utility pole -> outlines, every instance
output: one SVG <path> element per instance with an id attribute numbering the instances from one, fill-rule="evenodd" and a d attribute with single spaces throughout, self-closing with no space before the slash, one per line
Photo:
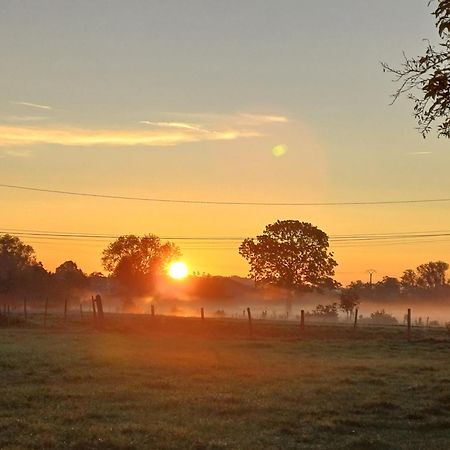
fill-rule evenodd
<path id="1" fill-rule="evenodd" d="M 369 282 L 370 288 L 372 288 L 373 282 L 373 274 L 377 273 L 375 269 L 368 269 L 367 272 L 369 275 Z"/>

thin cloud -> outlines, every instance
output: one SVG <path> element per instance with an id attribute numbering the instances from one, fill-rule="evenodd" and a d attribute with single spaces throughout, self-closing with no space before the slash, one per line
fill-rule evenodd
<path id="1" fill-rule="evenodd" d="M 425 155 L 432 154 L 432 152 L 430 151 L 415 151 L 417 152 L 412 152 L 406 153 L 409 155 Z"/>
<path id="2" fill-rule="evenodd" d="M 78 128 L 70 128 L 60 127 L 56 128 L 9 126 L 0 126 L 0 146 L 29 146 L 47 144 L 53 145 L 76 146 L 167 146 L 204 141 L 232 140 L 260 136 L 257 131 L 244 131 L 236 129 L 228 129 L 206 133 L 201 130 L 180 129 L 172 130 L 117 130 Z"/>
<path id="3" fill-rule="evenodd" d="M 290 120 L 285 116 L 277 115 L 251 114 L 247 113 L 241 113 L 240 116 L 245 119 L 247 119 L 251 121 L 262 123 L 286 123 Z"/>
<path id="4" fill-rule="evenodd" d="M 271 123 L 285 123 L 290 122 L 290 118 L 286 116 L 274 114 L 262 114 L 243 112 L 239 112 L 226 114 L 214 113 L 190 112 L 168 112 L 164 113 L 167 117 L 172 117 L 188 119 L 192 118 L 196 120 L 200 120 L 205 123 L 222 123 L 222 122 L 251 124 L 255 126 Z M 165 121 L 169 123 L 169 120 Z"/>
<path id="5" fill-rule="evenodd" d="M 48 110 L 52 110 L 53 109 L 51 106 L 33 103 L 20 101 L 10 101 L 10 103 L 15 105 L 24 106 L 40 109 Z"/>
<path id="6" fill-rule="evenodd" d="M 174 128 L 190 130 L 201 131 L 208 133 L 212 131 L 207 130 L 203 128 L 199 125 L 195 124 L 179 122 L 156 122 L 144 120 L 143 120 L 138 123 L 157 127 L 166 128 Z"/>
<path id="7" fill-rule="evenodd" d="M 9 116 L 5 118 L 6 121 L 11 122 L 32 122 L 43 121 L 48 119 L 48 116 Z"/>
<path id="8" fill-rule="evenodd" d="M 197 120 L 193 121 L 180 119 L 180 115 L 172 114 L 173 119 L 161 120 L 141 120 L 139 124 L 149 126 L 130 129 L 97 129 L 85 127 L 73 127 L 61 125 L 47 126 L 30 125 L 14 123 L 0 125 L 0 147 L 21 147 L 41 145 L 86 146 L 171 146 L 189 143 L 212 141 L 233 140 L 241 138 L 261 137 L 265 135 L 264 130 L 265 125 L 272 123 L 283 123 L 288 121 L 288 117 L 273 115 L 238 113 L 233 115 L 207 114 L 198 115 L 194 113 L 192 117 L 197 116 Z M 29 122 L 43 120 L 44 116 L 27 116 L 10 116 L 17 122 Z M 23 102 L 14 102 L 18 104 L 30 105 L 47 108 L 51 107 Z"/>
<path id="9" fill-rule="evenodd" d="M 31 152 L 29 150 L 25 149 L 0 149 L 0 158 L 12 157 L 19 158 L 28 158 L 32 156 Z"/>

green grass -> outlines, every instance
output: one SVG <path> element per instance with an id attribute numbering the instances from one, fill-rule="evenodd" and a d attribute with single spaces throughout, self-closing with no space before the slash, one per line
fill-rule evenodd
<path id="1" fill-rule="evenodd" d="M 100 331 L 90 324 L 53 322 L 47 331 L 38 326 L 0 328 L 0 449 L 9 449 L 269 449 L 448 449 L 450 440 L 450 346 L 441 330 L 420 336 L 416 330 L 415 343 L 406 343 L 403 329 L 361 329 L 356 334 L 346 327 L 308 327 L 304 337 L 297 339 L 297 326 L 255 324 L 253 340 L 247 337 L 245 322 L 212 321 L 202 324 L 197 320 L 158 318 L 154 321 L 136 317 L 125 322 L 113 317 Z"/>

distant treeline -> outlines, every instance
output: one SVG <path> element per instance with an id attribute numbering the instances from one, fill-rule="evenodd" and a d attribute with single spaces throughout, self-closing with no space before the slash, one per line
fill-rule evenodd
<path id="1" fill-rule="evenodd" d="M 313 290 L 319 294 L 326 294 L 332 298 L 340 299 L 339 309 L 350 315 L 362 300 L 385 300 L 449 298 L 450 294 L 450 282 L 445 278 L 449 265 L 441 261 L 420 265 L 414 270 L 406 270 L 401 278 L 387 277 L 376 283 L 365 283 L 359 280 L 343 287 L 327 275 L 315 274 L 316 279 L 311 278 L 307 267 L 294 266 L 283 272 L 278 272 L 275 249 L 273 270 L 266 261 L 260 274 L 258 264 L 253 264 L 252 271 L 257 276 L 250 278 L 212 276 L 205 274 L 194 274 L 182 283 L 170 280 L 164 271 L 167 265 L 181 256 L 180 249 L 174 244 L 161 242 L 157 236 L 151 235 L 139 237 L 133 235 L 121 236 L 103 250 L 102 263 L 108 275 L 98 272 L 87 274 L 71 260 L 65 261 L 52 272 L 47 270 L 37 259 L 33 248 L 23 242 L 17 236 L 0 235 L 0 303 L 21 302 L 26 295 L 30 305 L 49 299 L 49 304 L 62 304 L 65 300 L 78 301 L 85 300 L 98 293 L 104 296 L 118 299 L 124 309 L 133 310 L 135 299 L 150 297 L 156 301 L 166 298 L 173 300 L 179 298 L 191 300 L 200 299 L 207 301 L 228 300 L 243 298 L 267 300 L 278 300 L 302 295 Z M 315 315 L 335 315 L 337 305 L 320 306 Z M 257 246 L 246 240 L 246 244 L 258 259 Z M 295 230 L 295 243 L 306 233 Z M 288 222 L 289 227 L 298 227 L 297 223 Z M 285 265 L 286 258 L 280 259 L 279 264 Z M 322 261 L 330 261 L 325 253 Z M 263 255 L 270 261 L 271 253 Z M 294 269 L 299 273 L 292 277 Z M 322 246 L 327 248 L 326 241 Z M 330 267 L 336 264 L 333 260 Z M 299 247 L 299 255 L 303 250 Z M 319 234 L 320 239 L 326 238 Z M 300 256 L 298 264 L 302 263 Z"/>
<path id="2" fill-rule="evenodd" d="M 252 293 L 254 283 L 238 277 L 229 277 L 211 276 L 207 274 L 194 274 L 183 284 L 177 283 L 167 277 L 162 269 L 161 258 L 156 249 L 170 250 L 177 254 L 177 250 L 160 244 L 157 238 L 151 240 L 151 252 L 149 250 L 149 241 L 137 238 L 137 243 L 147 247 L 148 252 L 153 254 L 154 262 L 141 253 L 141 258 L 136 258 L 130 250 L 133 239 L 129 238 L 120 240 L 120 244 L 126 244 L 122 249 L 125 254 L 113 261 L 113 257 L 119 254 L 111 244 L 103 254 L 103 261 L 109 257 L 111 271 L 107 276 L 100 272 L 86 273 L 72 260 L 65 261 L 52 272 L 48 270 L 37 259 L 34 249 L 15 236 L 9 235 L 0 235 L 0 303 L 21 303 L 26 296 L 30 305 L 43 303 L 48 297 L 50 306 L 59 305 L 68 300 L 72 302 L 86 300 L 99 293 L 110 298 L 117 298 L 125 309 L 133 309 L 135 298 L 150 296 L 156 299 L 161 295 L 171 298 L 178 296 L 187 296 L 191 299 L 229 299 Z M 145 262 L 148 267 L 143 267 Z"/>
<path id="3" fill-rule="evenodd" d="M 381 300 L 416 299 L 423 299 L 450 298 L 450 283 L 446 276 L 449 266 L 446 262 L 439 261 L 419 265 L 415 270 L 410 269 L 406 270 L 400 278 L 386 276 L 376 283 L 365 283 L 360 280 L 354 281 L 347 286 L 347 289 L 356 293 L 360 299 Z"/>

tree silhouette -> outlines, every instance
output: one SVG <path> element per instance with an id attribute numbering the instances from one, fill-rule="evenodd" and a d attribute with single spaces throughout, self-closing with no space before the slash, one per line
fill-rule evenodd
<path id="1" fill-rule="evenodd" d="M 410 58 L 405 55 L 403 65 L 399 68 L 394 68 L 384 62 L 382 65 L 384 70 L 395 75 L 395 79 L 400 85 L 394 96 L 394 102 L 401 96 L 405 94 L 415 103 L 414 110 L 414 115 L 418 123 L 418 128 L 424 137 L 431 131 L 433 122 L 437 123 L 438 136 L 450 137 L 450 0 L 438 0 L 434 14 L 436 18 L 436 24 L 440 40 L 438 47 L 428 44 L 424 54 L 418 57 Z"/>
<path id="2" fill-rule="evenodd" d="M 417 267 L 417 283 L 420 287 L 427 288 L 434 288 L 442 286 L 446 283 L 445 278 L 445 272 L 449 269 L 449 265 L 441 260 L 436 262 L 431 262 L 421 265 Z"/>
<path id="3" fill-rule="evenodd" d="M 17 237 L 6 234 L 0 236 L 0 293 L 9 294 L 15 291 L 19 288 L 23 288 L 25 281 L 29 280 L 34 270 L 30 270 L 35 266 L 38 266 L 35 256 L 34 249 L 29 245 L 25 244 Z"/>
<path id="4" fill-rule="evenodd" d="M 254 239 L 250 238 L 244 239 L 238 251 L 250 263 L 250 276 L 258 283 L 268 283 L 292 290 L 302 290 L 326 286 L 335 285 L 331 277 L 334 275 L 334 268 L 337 264 L 333 258 L 333 254 L 328 251 L 329 244 L 327 234 L 309 223 L 292 220 L 284 220 L 266 226 L 263 234 L 258 236 Z"/>
<path id="5" fill-rule="evenodd" d="M 130 235 L 121 236 L 108 246 L 103 252 L 102 262 L 105 269 L 111 273 L 127 290 L 130 295 L 138 295 L 146 293 L 152 289 L 156 276 L 164 271 L 164 270 L 169 263 L 180 256 L 180 250 L 175 244 L 168 242 L 162 244 L 158 236 L 150 234 L 141 237 Z"/>
<path id="6" fill-rule="evenodd" d="M 384 276 L 383 279 L 374 285 L 374 290 L 376 298 L 385 299 L 395 299 L 399 297 L 401 292 L 401 288 L 402 284 L 397 278 L 388 276 Z"/>
<path id="7" fill-rule="evenodd" d="M 79 269 L 76 263 L 72 261 L 66 261 L 56 268 L 54 277 L 60 290 L 63 295 L 68 295 L 79 292 L 86 288 L 87 288 L 87 278 L 81 269 Z"/>
<path id="8" fill-rule="evenodd" d="M 410 269 L 408 269 L 403 272 L 403 274 L 401 278 L 401 284 L 402 288 L 406 290 L 415 288 L 417 285 L 417 276 L 414 270 Z"/>
<path id="9" fill-rule="evenodd" d="M 358 306 L 360 302 L 359 299 L 359 295 L 357 290 L 351 288 L 341 289 L 340 300 L 340 309 L 346 313 L 348 317 L 352 314 L 356 306 Z"/>

